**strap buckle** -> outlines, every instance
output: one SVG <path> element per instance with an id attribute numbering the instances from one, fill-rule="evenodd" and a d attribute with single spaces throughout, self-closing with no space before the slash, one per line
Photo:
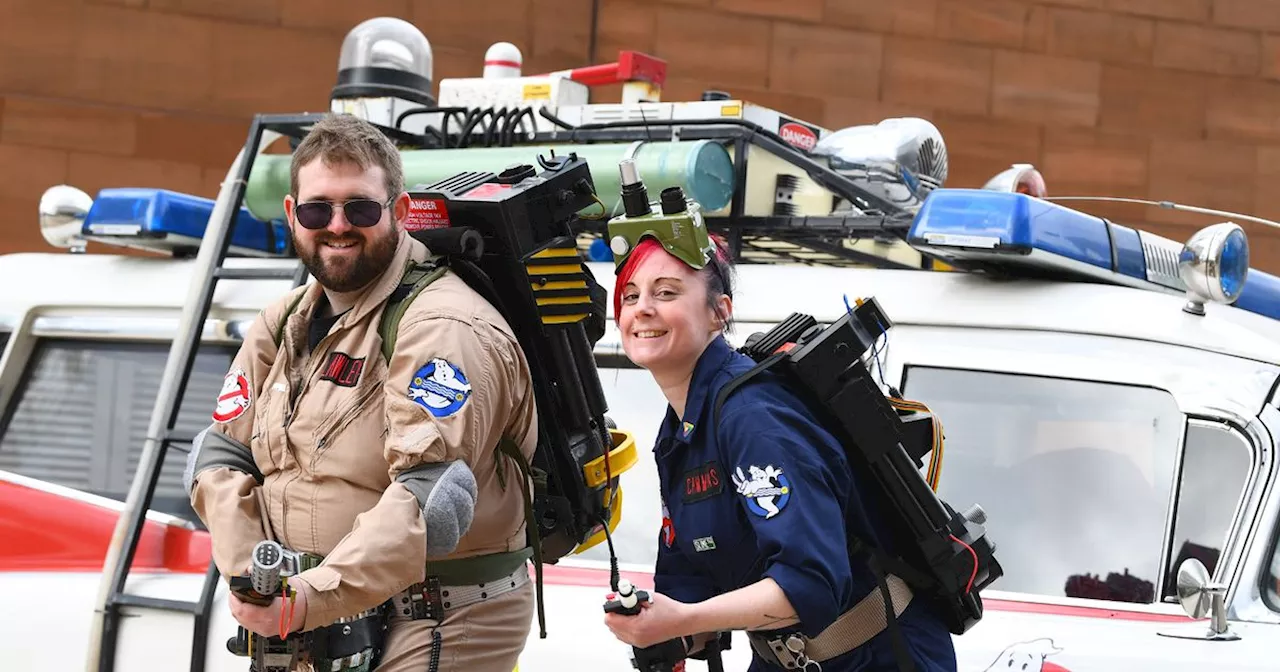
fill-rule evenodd
<path id="1" fill-rule="evenodd" d="M 766 652 L 771 653 L 777 664 L 788 670 L 802 670 L 806 672 L 822 672 L 822 667 L 820 663 L 809 658 L 805 651 L 807 640 L 797 632 L 789 635 L 776 637 L 762 640 L 767 649 L 756 646 L 756 651 L 762 654 Z"/>

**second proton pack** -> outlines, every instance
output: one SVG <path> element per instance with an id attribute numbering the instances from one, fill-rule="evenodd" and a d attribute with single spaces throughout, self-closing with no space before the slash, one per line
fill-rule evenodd
<path id="1" fill-rule="evenodd" d="M 983 607 L 979 592 L 1004 574 L 984 527 L 986 515 L 977 504 L 960 514 L 937 496 L 922 472 L 924 456 L 932 451 L 935 459 L 940 458 L 941 430 L 925 408 L 884 394 L 863 359 L 893 325 L 874 298 L 863 300 L 832 324 L 822 327 L 812 316 L 794 313 L 767 333 L 752 334 L 741 350 L 759 364 L 723 387 L 714 404 L 717 416 L 730 393 L 768 370 L 801 395 L 827 428 L 841 440 L 855 472 L 870 475 L 877 487 L 872 489 L 889 521 L 895 555 L 851 538 L 852 554 L 870 557 L 884 591 L 883 572 L 895 573 L 916 592 L 934 603 L 951 633 L 962 634 L 983 617 Z"/>

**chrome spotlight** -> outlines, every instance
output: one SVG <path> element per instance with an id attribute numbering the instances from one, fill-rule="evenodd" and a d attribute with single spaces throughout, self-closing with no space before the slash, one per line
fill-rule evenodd
<path id="1" fill-rule="evenodd" d="M 857 184 L 908 211 L 915 211 L 931 191 L 944 185 L 948 172 L 948 161 L 945 143 L 936 126 L 920 117 L 889 118 L 877 124 L 850 127 L 831 133 L 818 142 L 812 154 L 827 157 L 832 169 L 848 177 Z M 842 201 L 836 208 L 836 213 L 848 213 L 856 210 L 850 202 Z"/>
<path id="2" fill-rule="evenodd" d="M 85 251 L 86 242 L 81 235 L 84 221 L 93 203 L 93 199 L 83 191 L 68 185 L 57 185 L 46 190 L 42 196 L 39 205 L 39 220 L 41 232 L 46 241 L 53 246 L 69 249 L 72 253 L 81 253 Z"/>
<path id="3" fill-rule="evenodd" d="M 1223 222 L 1202 229 L 1193 235 L 1184 246 L 1178 258 L 1178 275 L 1187 289 L 1188 303 L 1183 309 L 1191 314 L 1203 315 L 1205 302 L 1231 304 L 1239 297 L 1247 279 L 1249 268 L 1249 249 L 1247 237 L 1240 226 L 1231 222 Z"/>

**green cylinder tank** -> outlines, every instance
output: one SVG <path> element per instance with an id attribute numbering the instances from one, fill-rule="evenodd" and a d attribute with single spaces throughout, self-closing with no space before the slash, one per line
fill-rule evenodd
<path id="1" fill-rule="evenodd" d="M 423 150 L 405 150 L 401 152 L 405 169 L 406 189 L 428 185 L 466 171 L 500 172 L 509 165 L 522 163 L 537 166 L 537 155 L 549 156 L 553 148 L 557 156 L 574 153 L 587 160 L 598 195 L 613 216 L 621 213 L 619 164 L 634 143 L 551 145 L 512 147 Z M 714 141 L 642 142 L 632 155 L 652 199 L 666 187 L 680 186 L 688 196 L 699 202 L 705 211 L 718 210 L 728 205 L 735 187 L 732 161 L 726 149 Z M 254 216 L 263 220 L 284 219 L 283 200 L 290 187 L 290 155 L 259 155 L 255 159 L 246 189 L 244 204 Z M 597 214 L 600 206 L 592 205 L 585 209 L 583 214 Z"/>

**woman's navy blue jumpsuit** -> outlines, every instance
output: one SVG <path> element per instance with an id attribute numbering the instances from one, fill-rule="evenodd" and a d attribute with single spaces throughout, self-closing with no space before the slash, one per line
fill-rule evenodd
<path id="1" fill-rule="evenodd" d="M 760 378 L 733 391 L 722 408 L 718 427 L 711 427 L 714 401 L 722 385 L 755 366 L 751 359 L 734 351 L 723 338 L 716 338 L 699 358 L 689 387 L 683 421 L 669 408 L 654 448 L 665 510 L 655 572 L 655 590 L 685 603 L 699 602 L 770 577 L 779 585 L 798 614 L 800 625 L 779 631 L 815 636 L 875 588 L 875 578 L 862 559 L 849 560 L 846 531 L 884 549 L 889 539 L 857 474 L 852 474 L 839 443 L 815 419 L 796 396 L 776 380 Z M 914 599 L 897 621 L 919 672 L 956 670 L 952 635 L 922 599 Z M 824 672 L 897 669 L 887 628 L 867 643 L 846 654 L 821 663 Z M 755 655 L 750 671 L 778 670 Z"/>

